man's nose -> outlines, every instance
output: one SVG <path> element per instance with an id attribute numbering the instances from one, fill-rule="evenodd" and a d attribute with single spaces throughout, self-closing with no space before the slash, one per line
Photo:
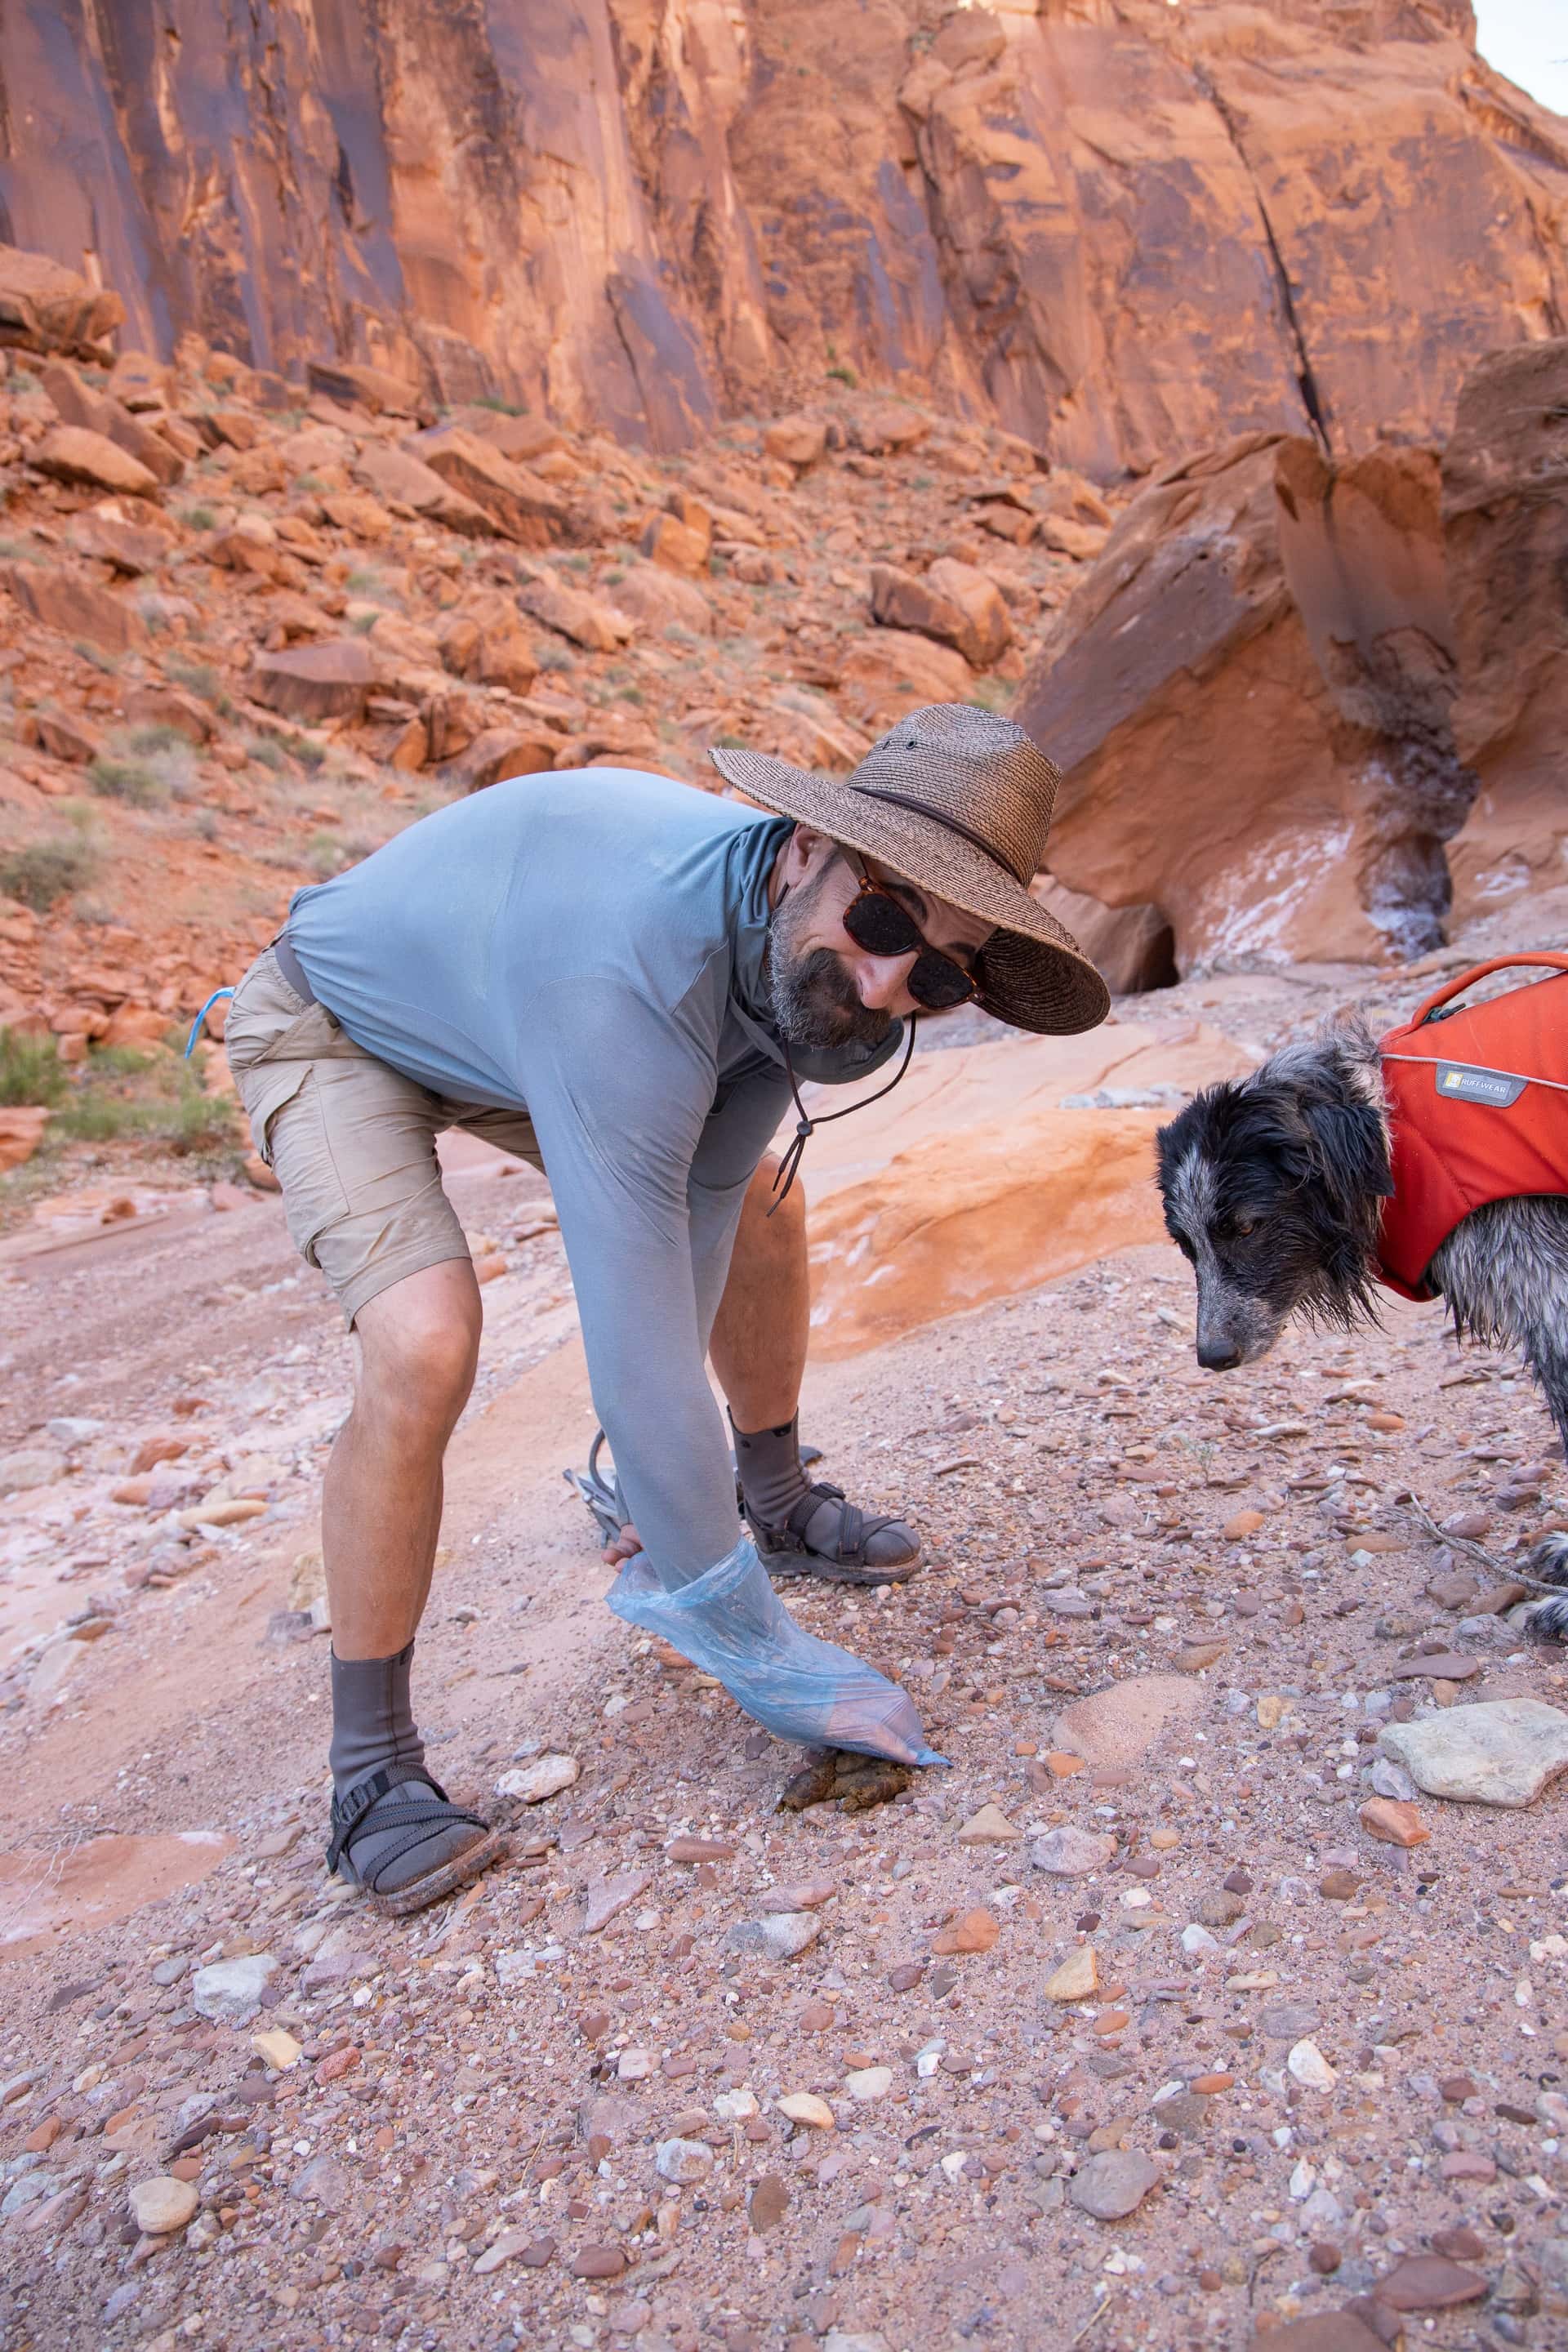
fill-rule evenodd
<path id="1" fill-rule="evenodd" d="M 862 1003 L 869 1010 L 904 1011 L 908 1005 L 905 984 L 916 958 L 911 954 L 896 958 L 867 957 L 861 959 L 857 971 L 857 985 Z"/>

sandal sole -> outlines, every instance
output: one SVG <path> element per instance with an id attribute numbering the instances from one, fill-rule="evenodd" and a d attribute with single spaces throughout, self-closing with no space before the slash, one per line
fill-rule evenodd
<path id="1" fill-rule="evenodd" d="M 816 1555 L 771 1554 L 759 1548 L 759 1558 L 771 1577 L 814 1580 L 865 1587 L 901 1583 L 910 1580 L 921 1567 L 919 1556 L 910 1561 L 872 1569 L 834 1563 Z"/>
<path id="2" fill-rule="evenodd" d="M 431 1872 L 385 1895 L 365 1889 L 372 1906 L 385 1916 L 402 1917 L 418 1912 L 472 1882 L 507 1852 L 510 1841 L 504 1832 L 494 1831 Z"/>

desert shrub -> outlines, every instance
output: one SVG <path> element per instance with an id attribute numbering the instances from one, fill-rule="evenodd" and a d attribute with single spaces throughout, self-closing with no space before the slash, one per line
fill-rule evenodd
<path id="1" fill-rule="evenodd" d="M 563 672 L 571 670 L 574 666 L 573 656 L 563 646 L 546 644 L 537 647 L 537 657 L 540 669 L 546 672 Z"/>
<path id="2" fill-rule="evenodd" d="M 321 770 L 327 758 L 327 747 L 315 739 L 301 733 L 295 733 L 287 739 L 284 747 L 288 753 L 311 772 Z"/>
<path id="3" fill-rule="evenodd" d="M 247 756 L 251 762 L 263 766 L 275 772 L 286 771 L 288 764 L 288 756 L 279 743 L 273 739 L 265 736 L 253 738 L 247 746 Z"/>
<path id="4" fill-rule="evenodd" d="M 37 1037 L 0 1027 L 0 1106 L 53 1106 L 59 1101 L 69 1085 L 66 1070 L 59 1060 L 57 1041 L 53 1036 Z"/>
<path id="5" fill-rule="evenodd" d="M 90 843 L 80 836 L 37 843 L 0 857 L 0 892 L 16 898 L 37 913 L 46 913 L 61 898 L 86 887 L 98 872 L 99 854 Z"/>
<path id="6" fill-rule="evenodd" d="M 191 695 L 216 707 L 224 699 L 224 689 L 218 673 L 210 666 L 171 656 L 164 665 L 171 681 Z"/>
<path id="7" fill-rule="evenodd" d="M 207 531 L 216 528 L 217 517 L 216 511 L 205 503 L 197 502 L 178 511 L 177 519 L 184 527 L 196 531 Z"/>
<path id="8" fill-rule="evenodd" d="M 84 640 L 73 641 L 72 650 L 78 657 L 105 675 L 112 677 L 118 675 L 120 667 L 119 658 Z"/>
<path id="9" fill-rule="evenodd" d="M 371 855 L 375 845 L 358 837 L 346 837 L 323 830 L 313 835 L 307 845 L 304 859 L 306 866 L 322 880 L 330 879 Z"/>
<path id="10" fill-rule="evenodd" d="M 120 1048 L 90 1055 L 80 1080 L 57 1109 L 49 1129 L 50 1140 L 97 1143 L 132 1139 L 158 1143 L 179 1154 L 220 1149 L 235 1141 L 235 1109 L 229 1097 L 205 1095 L 189 1066 L 175 1054 Z"/>
<path id="11" fill-rule="evenodd" d="M 177 730 L 161 724 L 117 731 L 104 752 L 89 763 L 88 778 L 96 792 L 140 806 L 153 806 L 189 790 L 194 780 L 195 761 L 192 746 Z"/>

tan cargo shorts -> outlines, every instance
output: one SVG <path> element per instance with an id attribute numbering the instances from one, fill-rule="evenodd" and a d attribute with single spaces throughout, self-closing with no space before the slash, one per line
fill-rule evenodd
<path id="1" fill-rule="evenodd" d="M 270 947 L 253 963 L 232 999 L 225 1032 L 226 1051 L 258 1151 L 279 1177 L 289 1234 L 305 1260 L 326 1276 L 350 1325 L 369 1299 L 418 1270 L 470 1255 L 461 1225 L 443 1188 L 434 1141 L 440 1131 L 458 1127 L 543 1169 L 532 1127 L 527 1114 L 441 1098 L 354 1045 L 324 1005 L 305 1003 L 284 979 Z"/>

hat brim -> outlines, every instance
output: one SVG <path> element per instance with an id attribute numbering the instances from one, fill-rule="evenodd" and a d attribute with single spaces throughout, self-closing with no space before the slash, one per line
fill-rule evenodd
<path id="1" fill-rule="evenodd" d="M 721 774 L 740 792 L 773 813 L 792 818 L 869 857 L 945 903 L 994 925 L 996 933 L 984 948 L 983 1008 L 1003 1023 L 1038 1034 L 1077 1034 L 1098 1026 L 1110 1010 L 1110 992 L 1101 975 L 1064 926 L 1003 867 L 960 835 L 916 810 L 873 799 L 847 783 L 796 767 L 777 756 L 740 748 L 710 749 L 709 757 Z"/>

